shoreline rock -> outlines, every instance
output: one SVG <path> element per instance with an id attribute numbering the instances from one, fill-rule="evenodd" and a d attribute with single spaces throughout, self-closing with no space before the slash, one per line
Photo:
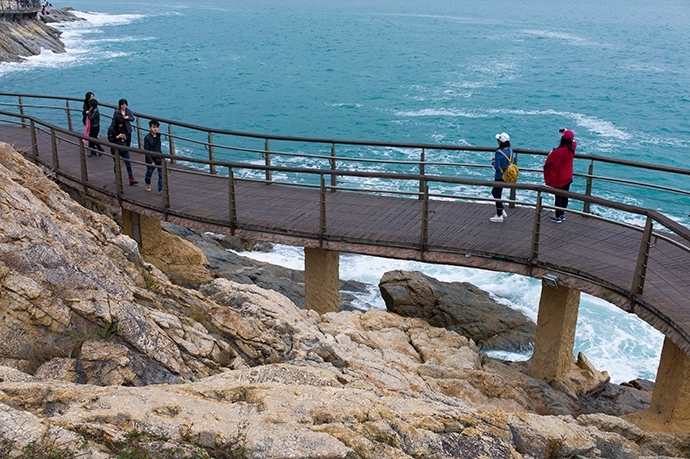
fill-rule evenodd
<path id="1" fill-rule="evenodd" d="M 424 319 L 432 325 L 455 331 L 462 335 L 472 339 L 481 349 L 516 351 L 530 349 L 533 343 L 537 326 L 521 312 L 498 303 L 486 292 L 469 283 L 459 282 L 442 282 L 418 272 L 413 272 L 396 270 L 385 273 L 379 283 L 379 288 L 388 310 L 405 317 L 416 317 Z"/>
<path id="2" fill-rule="evenodd" d="M 5 144 L 0 145 L 0 336 L 0 436 L 10 433 L 18 445 L 25 445 L 49 433 L 66 446 L 83 447 L 79 457 L 112 458 L 132 430 L 143 429 L 152 440 L 145 448 L 163 448 L 183 436 L 221 458 L 241 430 L 246 457 L 311 459 L 367 457 L 388 458 L 504 458 L 571 457 L 594 458 L 690 457 L 690 437 L 644 431 L 621 418 L 593 411 L 580 398 L 523 374 L 518 366 L 490 359 L 468 338 L 418 319 L 379 310 L 319 314 L 299 308 L 283 294 L 219 277 L 195 290 L 172 284 L 163 272 L 143 260 L 135 241 L 121 234 L 116 222 L 76 204 L 38 169 Z"/>
<path id="3" fill-rule="evenodd" d="M 45 21 L 43 15 L 38 20 L 22 20 L 15 22 L 0 21 L 0 62 L 22 62 L 28 57 L 41 54 L 42 50 L 49 50 L 55 53 L 65 53 L 64 43 L 60 39 L 61 31 L 49 26 L 44 22 L 62 22 L 83 20 L 70 12 L 71 8 L 65 9 L 51 9 L 51 20 Z M 52 21 L 54 17 L 58 21 Z"/>

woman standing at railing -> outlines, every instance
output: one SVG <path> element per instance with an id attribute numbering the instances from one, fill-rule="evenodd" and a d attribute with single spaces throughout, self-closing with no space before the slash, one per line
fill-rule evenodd
<path id="1" fill-rule="evenodd" d="M 503 182 L 503 172 L 509 165 L 513 154 L 510 142 L 510 137 L 507 133 L 503 132 L 495 136 L 498 143 L 498 147 L 492 160 L 492 164 L 495 171 L 494 177 L 494 181 L 499 182 Z M 490 221 L 497 223 L 502 222 L 508 216 L 504 209 L 502 201 L 500 201 L 503 189 L 502 187 L 492 187 L 492 195 L 496 200 L 496 215 L 490 218 Z"/>
<path id="2" fill-rule="evenodd" d="M 544 165 L 544 177 L 546 185 L 566 191 L 568 191 L 573 179 L 573 166 L 574 156 L 577 145 L 574 139 L 574 134 L 571 130 L 561 129 L 562 135 L 559 146 L 550 152 Z M 565 220 L 565 213 L 564 209 L 568 206 L 568 197 L 555 194 L 555 214 L 549 221 L 560 224 Z"/>

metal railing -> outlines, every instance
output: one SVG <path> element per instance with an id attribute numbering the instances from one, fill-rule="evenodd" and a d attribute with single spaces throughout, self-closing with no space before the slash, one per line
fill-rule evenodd
<path id="1" fill-rule="evenodd" d="M 266 180 L 274 181 L 271 166 L 290 166 L 299 163 L 321 168 L 384 172 L 394 171 L 432 177 L 441 176 L 463 178 L 492 177 L 493 173 L 490 158 L 495 148 L 486 147 L 345 140 L 266 135 L 205 127 L 134 112 L 136 117 L 133 136 L 141 148 L 147 128 L 147 120 L 156 119 L 162 124 L 161 132 L 167 140 L 164 145 L 172 164 L 186 161 L 191 158 L 208 159 L 207 164 L 192 163 L 213 174 L 218 173 L 218 161 L 244 161 L 267 166 L 261 172 Z M 620 196 L 643 207 L 657 209 L 680 222 L 690 223 L 686 209 L 690 204 L 689 170 L 656 164 L 650 164 L 577 153 L 575 157 L 574 178 L 571 190 L 587 196 L 610 197 Z M 13 109 L 24 115 L 31 114 L 73 131 L 81 118 L 83 100 L 75 98 L 21 94 L 0 93 L 0 109 Z M 541 166 L 549 151 L 514 148 L 521 172 L 520 183 L 543 184 Z M 353 185 L 351 178 L 331 174 L 327 188 Z M 117 106 L 100 103 L 102 118 L 110 119 Z M 600 212 L 588 201 L 583 201 L 581 210 L 587 213 Z M 517 200 L 517 189 L 509 190 L 511 200 Z M 422 193 L 424 180 L 420 180 L 417 192 Z M 451 193 L 456 192 L 452 187 L 444 191 Z M 451 155 L 458 160 L 445 160 Z"/>

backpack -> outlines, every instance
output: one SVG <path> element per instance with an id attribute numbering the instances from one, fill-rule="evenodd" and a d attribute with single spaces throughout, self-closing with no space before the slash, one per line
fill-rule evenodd
<path id="1" fill-rule="evenodd" d="M 517 166 L 513 162 L 513 152 L 511 148 L 510 153 L 510 159 L 503 151 L 499 150 L 504 157 L 509 161 L 509 165 L 506 169 L 502 171 L 502 179 L 504 182 L 513 183 L 517 182 L 519 174 L 519 170 Z"/>

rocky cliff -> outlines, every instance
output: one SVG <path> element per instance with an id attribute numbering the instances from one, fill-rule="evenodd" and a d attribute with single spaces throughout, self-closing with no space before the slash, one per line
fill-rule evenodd
<path id="1" fill-rule="evenodd" d="M 61 33 L 41 20 L 30 20 L 26 19 L 15 22 L 0 21 L 0 62 L 21 62 L 27 57 L 41 54 L 42 50 L 46 49 L 56 53 L 65 53 L 65 47 L 60 38 Z M 51 22 L 60 22 L 82 20 L 66 9 L 55 9 L 46 18 Z"/>
<path id="2" fill-rule="evenodd" d="M 295 458 L 586 458 L 690 457 L 690 437 L 644 431 L 616 416 L 616 395 L 611 385 L 598 395 L 561 392 L 522 373 L 519 366 L 488 359 L 471 339 L 418 318 L 407 318 L 385 311 L 346 311 L 321 315 L 299 308 L 283 294 L 219 277 L 195 290 L 174 285 L 157 267 L 144 261 L 135 242 L 122 234 L 114 222 L 79 205 L 5 143 L 0 145 L 0 364 L 0 447 L 18 451 L 42 445 L 72 451 L 73 457 L 107 458 L 128 450 L 147 451 L 147 457 L 208 457 L 194 452 L 200 448 L 212 457 Z M 632 402 L 628 409 L 647 407 L 649 392 L 641 388 L 621 389 Z M 577 367 L 593 376 L 583 386 L 596 382 L 598 374 L 583 361 Z"/>

